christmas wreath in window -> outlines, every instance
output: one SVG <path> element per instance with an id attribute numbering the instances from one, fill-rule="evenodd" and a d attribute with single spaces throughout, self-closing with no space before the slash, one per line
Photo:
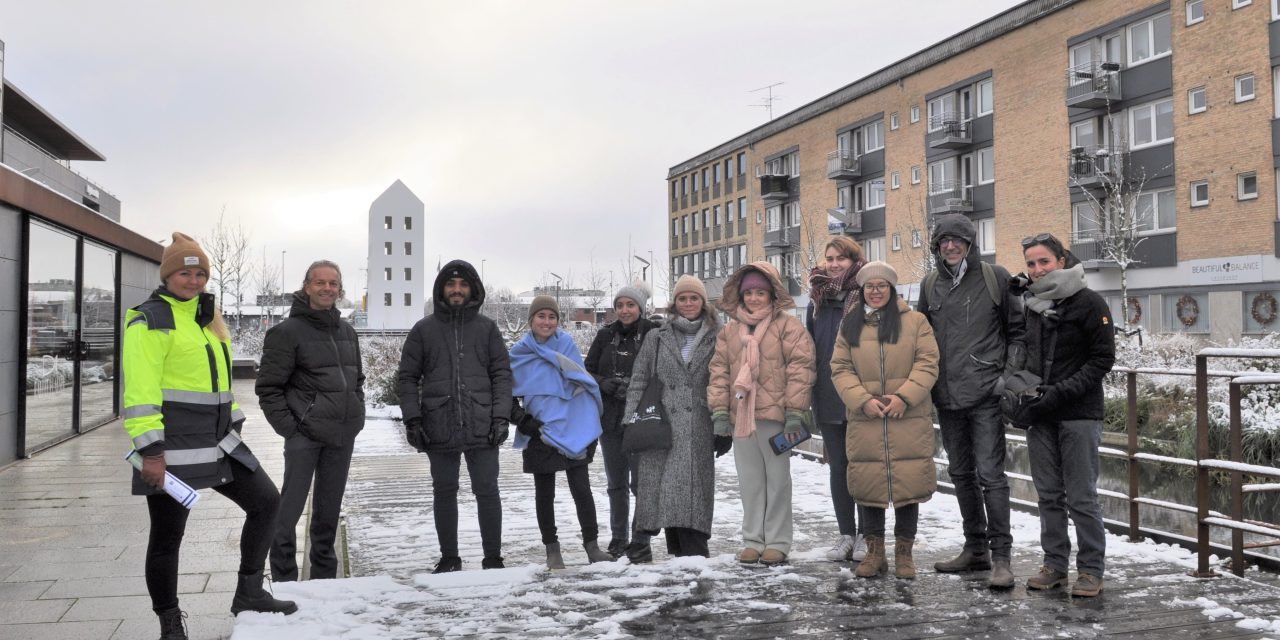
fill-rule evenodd
<path id="1" fill-rule="evenodd" d="M 1270 292 L 1260 292 L 1254 296 L 1251 305 L 1251 316 L 1259 325 L 1264 326 L 1269 325 L 1277 319 L 1278 306 L 1276 298 Z"/>
<path id="2" fill-rule="evenodd" d="M 1143 308 L 1138 298 L 1134 297 L 1129 297 L 1127 300 L 1127 304 L 1129 311 L 1127 321 L 1128 326 L 1136 326 L 1142 321 Z"/>
<path id="3" fill-rule="evenodd" d="M 1196 324 L 1199 317 L 1200 311 L 1198 303 L 1191 295 L 1184 295 L 1178 299 L 1175 310 L 1176 316 L 1183 326 L 1189 328 Z"/>

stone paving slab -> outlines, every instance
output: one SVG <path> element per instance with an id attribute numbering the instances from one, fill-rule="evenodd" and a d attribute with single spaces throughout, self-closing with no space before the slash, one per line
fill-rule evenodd
<path id="1" fill-rule="evenodd" d="M 28 624 L 3 624 L 3 632 L 6 640 L 99 640 L 105 638 L 111 638 L 120 625 L 120 621 L 89 621 L 79 622 Z M 149 635 L 158 635 L 158 625 L 148 634 Z M 134 636 L 134 638 L 144 638 L 148 636 Z"/>

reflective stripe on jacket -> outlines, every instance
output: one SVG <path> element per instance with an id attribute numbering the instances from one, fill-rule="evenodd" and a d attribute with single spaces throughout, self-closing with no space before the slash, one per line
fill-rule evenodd
<path id="1" fill-rule="evenodd" d="M 182 302 L 159 289 L 146 301 L 126 312 L 122 359 L 124 382 L 124 427 L 136 449 L 164 453 L 167 470 L 197 489 L 217 486 L 232 481 L 228 454 L 252 470 L 259 463 L 240 438 L 239 429 L 245 419 L 230 390 L 231 351 L 229 341 L 221 340 L 196 321 L 200 305 L 213 303 L 210 295 Z M 134 471 L 134 494 L 148 494 L 158 492 L 142 483 L 139 474 Z"/>

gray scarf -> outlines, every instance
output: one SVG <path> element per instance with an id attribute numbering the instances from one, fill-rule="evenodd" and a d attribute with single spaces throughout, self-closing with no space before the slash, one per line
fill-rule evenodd
<path id="1" fill-rule="evenodd" d="M 1085 275 L 1083 264 L 1077 264 L 1071 268 L 1059 269 L 1046 274 L 1038 280 L 1029 285 L 1028 290 L 1031 295 L 1024 297 L 1026 308 L 1047 318 L 1052 318 L 1057 315 L 1053 307 L 1057 301 L 1070 297 L 1086 287 Z"/>
<path id="2" fill-rule="evenodd" d="M 681 356 L 687 366 L 694 345 L 696 345 L 708 331 L 708 324 L 704 321 L 706 316 L 701 316 L 695 320 L 690 320 L 678 315 L 671 320 L 671 326 L 677 337 L 683 339 L 683 344 L 679 344 Z"/>

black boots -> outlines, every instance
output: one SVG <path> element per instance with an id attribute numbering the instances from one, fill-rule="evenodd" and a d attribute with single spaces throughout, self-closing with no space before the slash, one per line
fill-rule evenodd
<path id="1" fill-rule="evenodd" d="M 163 611 L 157 613 L 160 622 L 161 630 L 160 640 L 188 640 L 188 635 L 186 631 L 184 619 L 187 615 L 176 607 L 171 609 Z"/>
<path id="2" fill-rule="evenodd" d="M 262 588 L 263 575 L 260 571 L 249 575 L 239 574 L 235 593 L 231 607 L 231 611 L 234 615 L 244 611 L 291 614 L 297 611 L 297 605 L 291 601 L 278 600 Z"/>
<path id="3" fill-rule="evenodd" d="M 459 556 L 444 556 L 437 564 L 432 572 L 433 574 L 437 574 L 460 571 L 462 570 L 462 562 Z"/>

